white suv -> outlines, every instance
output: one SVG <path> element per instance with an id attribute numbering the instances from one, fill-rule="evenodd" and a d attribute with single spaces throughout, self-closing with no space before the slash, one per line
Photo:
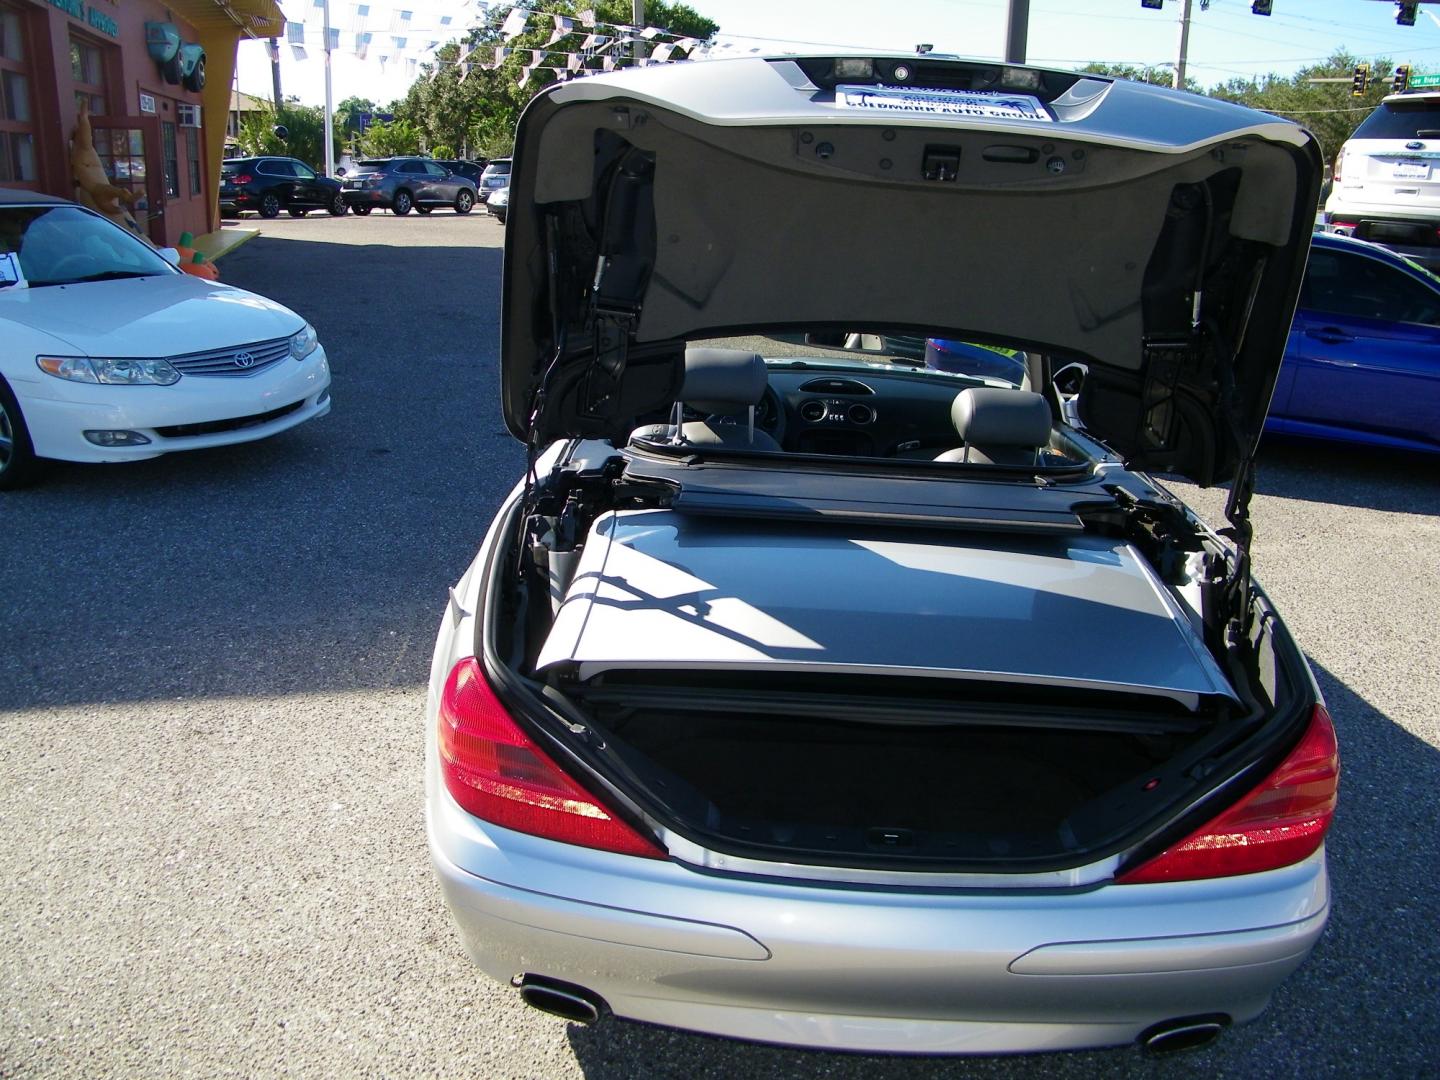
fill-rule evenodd
<path id="1" fill-rule="evenodd" d="M 1440 92 L 1391 94 L 1365 119 L 1343 146 L 1334 168 L 1333 187 L 1325 206 L 1325 220 L 1332 230 L 1379 243 L 1420 261 L 1440 265 Z"/>

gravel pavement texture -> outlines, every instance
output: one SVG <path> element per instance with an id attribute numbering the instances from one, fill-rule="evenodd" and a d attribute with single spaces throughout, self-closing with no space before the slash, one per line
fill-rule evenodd
<path id="1" fill-rule="evenodd" d="M 1440 1076 L 1440 678 L 1440 461 L 1297 444 L 1266 445 L 1254 508 L 1257 572 L 1311 658 L 1339 728 L 1344 764 L 1341 805 L 1329 846 L 1336 898 L 1329 933 L 1261 1019 L 1192 1054 L 1152 1060 L 1131 1049 L 1030 1058 L 878 1058 L 749 1045 L 610 1020 L 588 1029 L 534 1012 L 474 970 L 462 951 L 428 867 L 422 820 L 422 707 L 429 654 L 446 596 L 524 460 L 499 417 L 497 355 L 501 227 L 483 214 L 256 221 L 263 234 L 222 261 L 224 280 L 279 299 L 313 321 L 334 365 L 333 414 L 264 442 L 119 466 L 54 465 L 40 488 L 0 496 L 0 976 L 0 1076 L 731 1077 Z M 1217 522 L 1224 493 L 1180 486 L 1180 494 Z"/>

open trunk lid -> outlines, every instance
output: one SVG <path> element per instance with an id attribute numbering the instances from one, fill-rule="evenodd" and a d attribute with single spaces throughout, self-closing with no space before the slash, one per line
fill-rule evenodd
<path id="1" fill-rule="evenodd" d="M 517 128 L 503 298 L 502 393 L 508 427 L 534 446 L 573 434 L 622 439 L 642 415 L 669 406 L 678 391 L 684 340 L 733 332 L 872 328 L 1016 344 L 1088 365 L 1078 406 L 1088 428 L 1140 466 L 1181 472 L 1204 484 L 1228 478 L 1252 455 L 1280 364 L 1306 258 L 1322 170 L 1314 137 L 1293 124 L 1227 103 L 1123 81 L 980 62 L 881 57 L 750 59 L 668 65 L 562 83 L 536 96 Z"/>

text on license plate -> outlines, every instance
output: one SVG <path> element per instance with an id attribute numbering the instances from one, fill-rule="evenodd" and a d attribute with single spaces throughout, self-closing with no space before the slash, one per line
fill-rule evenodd
<path id="1" fill-rule="evenodd" d="M 1392 176 L 1397 179 L 1405 179 L 1426 180 L 1429 176 L 1429 164 L 1422 162 L 1397 162 L 1392 165 Z"/>

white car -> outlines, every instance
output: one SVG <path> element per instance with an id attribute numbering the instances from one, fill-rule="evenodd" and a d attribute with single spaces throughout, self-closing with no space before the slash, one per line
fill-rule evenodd
<path id="1" fill-rule="evenodd" d="M 164 255 L 96 213 L 65 200 L 27 192 L 0 192 L 0 327 L 8 346 L 0 355 L 0 489 L 14 488 L 33 478 L 40 459 L 98 462 L 137 460 L 175 451 L 219 446 L 264 438 L 329 412 L 329 362 L 312 326 L 289 309 L 249 292 L 181 272 Z"/>
<path id="2" fill-rule="evenodd" d="M 1332 189 L 1324 209 L 1328 230 L 1381 244 L 1431 267 L 1440 264 L 1440 152 L 1440 92 L 1409 92 L 1387 96 L 1344 144 L 1335 164 Z"/>

